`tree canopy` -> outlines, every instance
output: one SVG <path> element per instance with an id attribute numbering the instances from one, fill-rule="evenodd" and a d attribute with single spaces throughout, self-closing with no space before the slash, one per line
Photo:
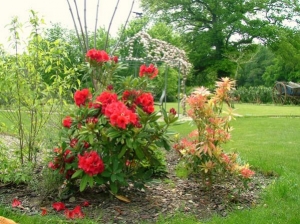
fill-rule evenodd
<path id="1" fill-rule="evenodd" d="M 214 80 L 216 77 L 229 76 L 234 73 L 236 65 L 225 55 L 235 54 L 249 48 L 256 41 L 266 44 L 278 37 L 278 28 L 283 27 L 289 22 L 294 22 L 299 10 L 299 5 L 297 1 L 289 0 L 284 1 L 280 0 L 179 0 L 142 0 L 142 6 L 148 15 L 155 19 L 163 20 L 170 24 L 184 35 L 186 43 L 190 47 L 189 57 L 195 68 L 195 80 L 199 82 L 208 82 Z"/>

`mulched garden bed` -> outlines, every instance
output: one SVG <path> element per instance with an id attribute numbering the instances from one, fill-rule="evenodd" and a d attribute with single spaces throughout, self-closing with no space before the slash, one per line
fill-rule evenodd
<path id="1" fill-rule="evenodd" d="M 256 173 L 253 179 L 249 184 L 249 188 L 243 191 L 241 183 L 231 180 L 223 180 L 222 183 L 215 184 L 209 189 L 200 182 L 193 178 L 180 179 L 175 174 L 175 169 L 179 158 L 175 152 L 167 152 L 168 173 L 166 177 L 154 180 L 148 184 L 144 190 L 138 190 L 131 187 L 122 189 L 121 195 L 126 197 L 131 201 L 128 203 L 122 201 L 111 195 L 105 187 L 97 187 L 93 189 L 88 189 L 81 193 L 78 192 L 63 200 L 67 208 L 71 209 L 85 201 L 89 202 L 90 206 L 81 208 L 86 217 L 96 220 L 101 223 L 140 223 L 142 220 L 153 224 L 160 216 L 167 217 L 171 217 L 179 212 L 195 216 L 199 220 L 204 220 L 208 219 L 214 214 L 218 214 L 221 216 L 226 216 L 234 209 L 248 209 L 260 203 L 260 197 L 262 190 L 274 179 Z M 57 201 L 57 195 L 52 195 L 42 196 L 30 187 L 25 185 L 0 184 L 0 204 L 11 207 L 12 200 L 17 197 L 22 203 L 22 208 L 13 208 L 20 209 L 29 215 L 37 215 L 41 214 L 41 208 L 46 206 L 48 213 L 59 214 L 52 209 L 52 203 Z M 62 219 L 65 219 L 62 211 L 61 213 Z"/>

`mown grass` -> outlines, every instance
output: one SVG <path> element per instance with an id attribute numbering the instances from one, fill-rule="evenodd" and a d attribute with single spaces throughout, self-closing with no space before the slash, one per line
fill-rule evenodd
<path id="1" fill-rule="evenodd" d="M 239 103 L 234 105 L 235 107 L 235 111 L 239 114 L 243 115 L 245 117 L 257 116 L 264 117 L 264 116 L 271 117 L 276 117 L 297 116 L 295 117 L 300 116 L 300 113 L 299 106 L 287 105 L 283 105 L 263 104 L 243 104 Z"/>
<path id="2" fill-rule="evenodd" d="M 234 128 L 232 135 L 232 141 L 224 146 L 226 151 L 234 151 L 238 152 L 242 159 L 247 162 L 258 172 L 268 174 L 273 173 L 279 177 L 266 189 L 262 193 L 262 201 L 252 209 L 248 210 L 239 210 L 231 212 L 226 218 L 215 215 L 212 219 L 205 221 L 196 221 L 193 217 L 182 214 L 178 214 L 171 219 L 161 218 L 158 223 L 221 223 L 231 224 L 242 223 L 249 223 L 253 224 L 268 223 L 300 223 L 300 217 L 299 213 L 300 209 L 300 141 L 299 134 L 300 128 L 299 107 L 295 106 L 254 105 L 248 104 L 236 104 L 237 113 L 244 116 L 236 119 L 232 124 Z M 189 131 L 193 129 L 187 122 L 178 128 L 181 132 Z"/>
<path id="3" fill-rule="evenodd" d="M 237 210 L 229 213 L 226 218 L 217 216 L 212 217 L 210 220 L 197 220 L 193 217 L 178 213 L 172 218 L 161 217 L 157 223 L 162 224 L 191 223 L 224 223 L 228 224 L 245 223 L 255 224 L 268 223 L 300 223 L 300 146 L 300 140 L 299 136 L 300 124 L 300 113 L 299 106 L 281 106 L 267 105 L 235 104 L 236 112 L 244 116 L 236 119 L 232 124 L 234 129 L 232 133 L 232 141 L 224 146 L 226 151 L 234 151 L 238 152 L 242 159 L 250 164 L 252 168 L 258 172 L 269 174 L 274 172 L 278 177 L 275 181 L 262 192 L 262 201 L 251 209 L 247 210 Z M 42 216 L 29 217 L 18 213 L 12 212 L 7 208 L 0 207 L 0 215 L 10 217 L 23 224 L 30 223 L 67 223 L 60 220 L 59 217 L 40 217 Z M 179 125 L 172 126 L 172 129 L 178 131 L 182 136 L 189 133 L 193 128 L 188 121 Z M 167 109 L 172 107 L 176 108 L 176 104 L 168 104 Z M 78 223 L 94 223 L 96 222 L 85 220 Z"/>
<path id="4" fill-rule="evenodd" d="M 300 152 L 299 148 L 300 142 L 299 134 L 300 118 L 241 118 L 233 123 L 235 129 L 232 134 L 233 141 L 226 145 L 226 150 L 237 151 L 243 160 L 247 161 L 258 172 L 268 173 L 273 172 L 280 177 L 264 191 L 262 196 L 263 201 L 252 210 L 236 211 L 229 215 L 226 219 L 218 217 L 214 217 L 209 223 L 300 223 L 300 218 L 299 214 L 300 208 Z"/>

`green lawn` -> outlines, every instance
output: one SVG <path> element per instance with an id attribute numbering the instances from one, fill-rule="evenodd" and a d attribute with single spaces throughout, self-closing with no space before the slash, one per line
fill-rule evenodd
<path id="1" fill-rule="evenodd" d="M 231 213 L 225 218 L 216 216 L 204 223 L 226 223 L 230 224 L 243 223 L 247 224 L 274 223 L 289 223 L 293 224 L 300 223 L 300 140 L 299 136 L 300 128 L 300 106 L 294 106 L 255 105 L 250 104 L 235 104 L 236 112 L 244 116 L 238 118 L 233 122 L 232 141 L 224 146 L 226 151 L 234 151 L 238 152 L 242 159 L 248 162 L 256 172 L 273 172 L 279 176 L 275 182 L 262 192 L 262 202 L 251 210 L 235 211 Z M 178 215 L 172 220 L 166 220 L 162 219 L 160 223 L 197 223 L 192 217 L 185 217 L 182 215 Z M 192 130 L 191 124 L 186 123 L 174 128 L 183 133 Z"/>
<path id="2" fill-rule="evenodd" d="M 287 105 L 280 105 L 266 104 L 262 105 L 254 104 L 235 104 L 235 110 L 237 113 L 242 115 L 246 117 L 253 116 L 300 116 L 300 108 L 299 106 Z"/>
<path id="3" fill-rule="evenodd" d="M 245 117 L 254 116 L 286 116 L 300 116 L 300 108 L 299 106 L 289 105 L 284 105 L 264 104 L 252 104 L 242 103 L 238 103 L 234 105 L 235 109 L 235 112 Z M 167 111 L 172 107 L 178 110 L 178 103 L 167 103 L 164 107 Z M 182 108 L 179 104 L 179 112 L 182 113 Z M 226 108 L 226 105 L 223 107 Z"/>
<path id="4" fill-rule="evenodd" d="M 232 141 L 224 146 L 226 151 L 237 151 L 243 160 L 247 161 L 256 172 L 273 172 L 279 176 L 269 187 L 262 192 L 262 201 L 254 208 L 250 210 L 240 210 L 231 212 L 226 218 L 216 216 L 207 221 L 200 220 L 196 221 L 193 217 L 187 217 L 179 213 L 174 218 L 170 219 L 161 218 L 158 223 L 168 223 L 173 224 L 180 223 L 224 223 L 228 224 L 247 223 L 253 224 L 278 223 L 289 224 L 300 223 L 300 140 L 299 136 L 300 126 L 300 106 L 294 106 L 255 105 L 249 104 L 235 104 L 236 112 L 244 116 L 236 119 L 232 124 L 234 129 L 232 133 Z M 194 128 L 188 122 L 182 124 L 173 126 L 172 129 L 177 131 L 184 135 Z M 0 215 L 16 215 L 0 207 Z M 40 217 L 25 217 L 30 221 L 21 223 L 38 223 L 35 219 Z M 46 221 L 48 217 L 43 217 L 39 222 L 52 223 L 52 221 Z M 172 107 L 176 108 L 176 104 L 168 104 L 167 109 Z M 16 220 L 20 221 L 22 216 L 17 214 Z"/>
<path id="5" fill-rule="evenodd" d="M 262 203 L 255 208 L 250 210 L 241 211 L 237 211 L 229 215 L 227 219 L 216 217 L 209 223 L 300 223 L 300 218 L 299 214 L 300 208 L 300 140 L 299 136 L 300 118 L 254 118 L 239 118 L 233 124 L 234 130 L 232 134 L 232 142 L 225 146 L 227 150 L 237 151 L 243 159 L 249 162 L 255 170 L 267 172 L 272 171 L 280 176 L 264 193 Z"/>

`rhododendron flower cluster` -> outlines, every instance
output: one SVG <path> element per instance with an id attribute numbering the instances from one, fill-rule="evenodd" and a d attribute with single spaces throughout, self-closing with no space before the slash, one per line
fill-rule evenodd
<path id="1" fill-rule="evenodd" d="M 154 99 L 152 94 L 144 92 L 132 90 L 131 91 L 128 90 L 124 91 L 122 98 L 128 106 L 134 113 L 137 106 L 138 106 L 142 108 L 144 112 L 150 114 L 154 112 Z"/>
<path id="2" fill-rule="evenodd" d="M 153 113 L 154 111 L 154 102 L 153 95 L 150 93 L 144 93 L 137 97 L 137 99 L 135 101 L 136 105 L 141 106 L 144 111 L 149 114 Z"/>
<path id="3" fill-rule="evenodd" d="M 158 69 L 152 64 L 151 63 L 148 67 L 144 64 L 140 67 L 139 76 L 142 77 L 146 76 L 149 77 L 151 79 L 155 78 L 156 77 L 158 73 Z"/>
<path id="4" fill-rule="evenodd" d="M 100 63 L 102 62 L 106 62 L 110 60 L 110 58 L 108 54 L 103 50 L 100 50 L 93 49 L 89 50 L 86 54 L 86 57 L 88 61 L 92 62 L 93 61 Z M 114 61 L 118 59 L 116 58 L 112 60 L 114 60 Z"/>
<path id="5" fill-rule="evenodd" d="M 70 116 L 66 116 L 63 120 L 62 122 L 64 127 L 69 128 L 71 127 L 72 123 L 72 118 Z"/>
<path id="6" fill-rule="evenodd" d="M 79 161 L 78 162 L 78 168 L 82 169 L 85 173 L 91 176 L 98 175 L 96 174 L 100 174 L 104 171 L 105 167 L 104 164 L 102 160 L 96 151 L 91 151 L 89 152 L 85 152 L 83 156 L 79 155 L 78 156 Z"/>
<path id="7" fill-rule="evenodd" d="M 103 114 L 105 111 L 106 106 L 110 104 L 110 103 L 117 102 L 118 98 L 117 94 L 109 91 L 105 91 L 100 94 L 100 95 L 96 97 L 96 100 L 94 104 L 93 105 L 94 108 L 101 108 Z"/>
<path id="8" fill-rule="evenodd" d="M 83 106 L 88 102 L 91 98 L 92 97 L 90 92 L 89 89 L 85 89 L 77 91 L 76 91 L 74 95 L 74 100 L 76 104 L 78 107 Z"/>
<path id="9" fill-rule="evenodd" d="M 130 124 L 136 125 L 138 121 L 137 115 L 127 108 L 125 104 L 123 102 L 117 101 L 119 102 L 115 102 L 108 105 L 105 110 L 105 116 L 109 118 L 111 125 L 118 127 L 122 129 L 126 129 L 126 127 L 129 123 Z"/>

